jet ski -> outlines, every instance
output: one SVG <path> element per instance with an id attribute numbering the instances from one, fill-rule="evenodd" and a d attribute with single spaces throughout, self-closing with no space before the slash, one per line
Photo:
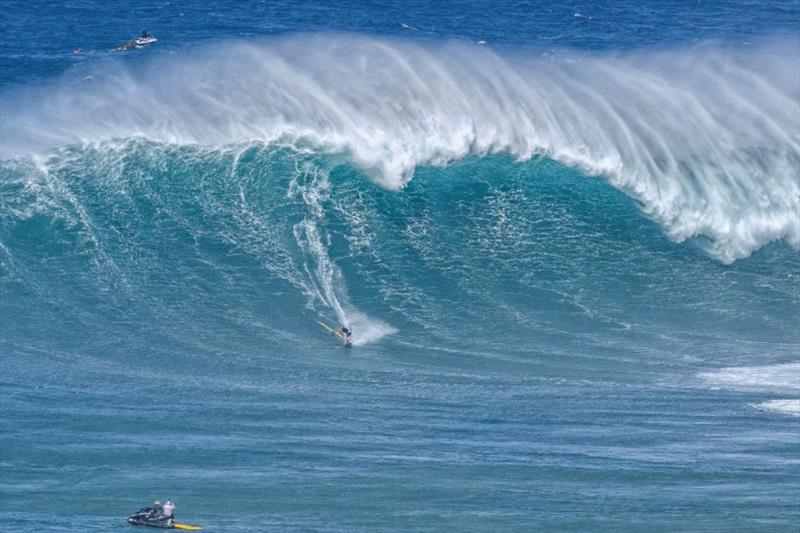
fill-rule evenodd
<path id="1" fill-rule="evenodd" d="M 156 510 L 150 507 L 146 507 L 141 509 L 127 518 L 128 523 L 135 525 L 141 525 L 165 529 L 171 529 L 172 527 L 173 519 L 157 512 Z"/>
<path id="2" fill-rule="evenodd" d="M 147 45 L 157 42 L 157 38 L 154 37 L 150 35 L 146 37 L 139 37 L 133 40 L 133 45 L 137 47 L 141 47 Z"/>
<path id="3" fill-rule="evenodd" d="M 113 49 L 113 51 L 126 51 L 132 48 L 140 48 L 147 45 L 157 42 L 157 38 L 156 38 L 151 35 L 141 36 L 130 40 L 118 47 Z"/>
<path id="4" fill-rule="evenodd" d="M 158 512 L 154 509 L 150 507 L 146 507 L 141 509 L 127 518 L 128 524 L 146 526 L 163 529 L 176 529 L 194 531 L 202 530 L 201 526 L 177 522 L 172 518 Z"/>

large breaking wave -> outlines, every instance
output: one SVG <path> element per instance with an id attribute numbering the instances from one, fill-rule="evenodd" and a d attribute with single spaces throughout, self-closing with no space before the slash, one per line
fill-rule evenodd
<path id="1" fill-rule="evenodd" d="M 2 158 L 37 154 L 57 146 L 142 136 L 156 142 L 215 146 L 254 141 L 343 154 L 383 186 L 397 190 L 409 182 L 417 165 L 441 165 L 472 155 L 508 153 L 523 160 L 540 154 L 605 178 L 636 199 L 676 242 L 697 237 L 707 251 L 725 263 L 744 257 L 770 241 L 781 240 L 800 248 L 800 59 L 796 40 L 782 40 L 742 49 L 710 44 L 680 50 L 596 55 L 554 50 L 543 54 L 501 52 L 464 43 L 424 44 L 364 37 L 322 35 L 246 43 L 234 42 L 129 68 L 110 63 L 89 73 L 76 73 L 42 90 L 20 92 L 3 99 Z"/>

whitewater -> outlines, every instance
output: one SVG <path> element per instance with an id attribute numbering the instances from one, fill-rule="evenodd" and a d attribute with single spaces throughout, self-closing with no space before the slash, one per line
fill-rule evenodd
<path id="1" fill-rule="evenodd" d="M 191 3 L 126 6 L 126 16 L 57 6 L 48 14 L 15 2 L 0 54 L 6 68 L 0 88 L 0 529 L 12 531 L 129 531 L 125 517 L 156 499 L 174 499 L 178 520 L 204 525 L 205 531 L 629 531 L 662 530 L 791 531 L 800 517 L 800 40 L 790 30 L 797 6 L 730 2 L 716 6 L 543 5 L 530 11 L 509 2 L 464 4 L 457 15 L 444 6 L 323 6 L 309 2 L 242 7 Z M 116 54 L 120 19 L 137 31 L 144 20 L 160 41 L 150 47 Z M 350 326 L 355 346 L 346 349 L 316 321 Z M 61 19 L 95 31 L 77 53 Z M 40 26 L 52 37 L 45 44 L 33 37 Z"/>
<path id="2" fill-rule="evenodd" d="M 428 45 L 353 36 L 305 36 L 255 44 L 226 43 L 182 57 L 153 61 L 137 75 L 117 66 L 61 83 L 67 87 L 47 88 L 31 97 L 5 100 L 4 159 L 66 145 L 142 137 L 162 143 L 222 146 L 234 143 L 259 142 L 342 153 L 383 186 L 397 190 L 409 182 L 417 165 L 441 165 L 473 155 L 508 153 L 521 160 L 543 155 L 593 175 L 601 175 L 643 204 L 643 211 L 660 222 L 675 241 L 705 237 L 707 251 L 725 262 L 733 261 L 772 241 L 784 240 L 796 249 L 800 244 L 800 176 L 800 136 L 798 132 L 800 84 L 796 39 L 765 43 L 744 52 L 710 44 L 666 52 L 592 55 L 569 50 L 535 58 L 511 54 L 501 55 L 479 46 L 456 43 Z"/>

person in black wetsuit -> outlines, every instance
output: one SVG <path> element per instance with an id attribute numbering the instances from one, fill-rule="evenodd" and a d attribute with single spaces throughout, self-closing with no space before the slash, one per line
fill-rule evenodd
<path id="1" fill-rule="evenodd" d="M 154 518 L 162 514 L 162 505 L 161 503 L 158 499 L 148 513 L 150 518 Z"/>
<path id="2" fill-rule="evenodd" d="M 343 325 L 341 325 L 339 329 L 340 332 L 344 335 L 347 342 L 351 342 L 352 330 Z"/>

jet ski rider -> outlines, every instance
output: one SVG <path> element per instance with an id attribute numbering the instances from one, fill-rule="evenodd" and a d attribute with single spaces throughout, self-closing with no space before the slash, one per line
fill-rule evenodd
<path id="1" fill-rule="evenodd" d="M 162 512 L 165 517 L 169 519 L 174 519 L 174 514 L 175 504 L 171 500 L 167 500 L 163 506 Z"/>
<path id="2" fill-rule="evenodd" d="M 165 522 L 170 526 L 174 521 L 174 515 L 175 503 L 168 499 L 162 506 L 161 500 L 157 500 L 147 514 L 147 518 Z"/>
<path id="3" fill-rule="evenodd" d="M 161 500 L 156 500 L 153 506 L 148 514 L 148 516 L 154 518 L 162 514 L 163 512 L 162 505 L 160 501 Z"/>

